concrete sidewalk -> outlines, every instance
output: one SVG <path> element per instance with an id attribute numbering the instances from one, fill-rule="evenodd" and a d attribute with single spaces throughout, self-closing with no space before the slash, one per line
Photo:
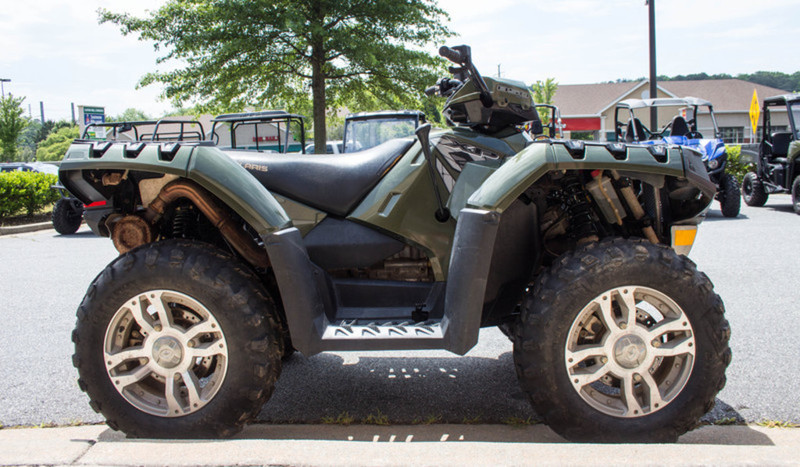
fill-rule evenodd
<path id="1" fill-rule="evenodd" d="M 233 439 L 208 441 L 128 439 L 103 425 L 77 427 L 8 429 L 0 429 L 0 465 L 160 466 L 165 465 L 360 465 L 373 466 L 404 465 L 550 465 L 554 464 L 595 465 L 623 464 L 646 465 L 699 465 L 722 464 L 800 465 L 800 429 L 763 428 L 756 426 L 705 426 L 682 436 L 676 445 L 604 445 L 567 443 L 543 425 L 516 427 L 503 425 L 349 426 L 327 425 L 251 425 Z"/>

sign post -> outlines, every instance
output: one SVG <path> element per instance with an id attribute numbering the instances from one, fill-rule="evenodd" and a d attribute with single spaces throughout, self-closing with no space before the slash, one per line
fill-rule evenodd
<path id="1" fill-rule="evenodd" d="M 92 106 L 86 106 L 78 105 L 79 117 L 79 125 L 80 135 L 83 136 L 83 133 L 86 127 L 92 124 L 100 124 L 105 123 L 104 107 Z M 91 127 L 86 135 L 88 139 L 105 139 L 105 128 L 101 127 Z"/>
<path id="2" fill-rule="evenodd" d="M 760 109 L 759 102 L 756 89 L 754 87 L 754 91 L 750 106 L 749 113 L 753 137 L 752 142 L 756 143 L 758 121 L 760 114 Z"/>

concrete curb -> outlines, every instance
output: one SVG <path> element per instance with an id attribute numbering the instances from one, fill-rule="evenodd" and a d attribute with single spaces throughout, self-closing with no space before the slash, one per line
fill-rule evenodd
<path id="1" fill-rule="evenodd" d="M 5 227 L 0 227 L 0 236 L 7 235 L 23 233 L 38 231 L 42 230 L 53 229 L 52 222 L 43 222 L 39 223 Z"/>
<path id="2" fill-rule="evenodd" d="M 800 429 L 765 428 L 756 426 L 704 426 L 681 437 L 677 444 L 654 444 L 608 445 L 567 443 L 544 425 L 516 427 L 504 425 L 412 425 L 408 426 L 336 425 L 251 425 L 231 440 L 163 440 L 129 439 L 103 425 L 59 428 L 0 429 L 0 465 L 98 465 L 141 466 L 172 465 L 329 465 L 333 466 L 454 465 L 598 465 L 621 464 L 648 465 L 717 465 L 721 464 L 782 465 L 797 465 L 800 445 Z"/>

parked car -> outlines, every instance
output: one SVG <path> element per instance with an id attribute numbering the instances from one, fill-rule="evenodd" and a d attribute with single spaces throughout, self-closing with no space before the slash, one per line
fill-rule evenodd
<path id="1" fill-rule="evenodd" d="M 726 172 L 728 154 L 718 126 L 711 101 L 694 97 L 678 98 L 629 99 L 619 102 L 615 110 L 615 131 L 618 141 L 643 144 L 662 144 L 687 146 L 700 152 L 710 178 L 718 188 L 714 199 L 719 201 L 722 214 L 726 217 L 737 217 L 740 211 L 740 194 L 739 185 L 734 175 Z M 680 107 L 679 111 L 661 130 L 649 129 L 636 117 L 635 109 L 648 109 L 652 107 Z M 705 138 L 698 130 L 698 116 L 700 112 L 707 113 L 711 121 L 713 135 Z"/>
<path id="2" fill-rule="evenodd" d="M 800 165 L 796 160 L 800 152 L 800 94 L 787 94 L 764 99 L 762 107 L 762 125 L 763 137 L 761 143 L 742 146 L 742 154 L 752 158 L 756 165 L 755 171 L 746 174 L 742 184 L 742 194 L 746 204 L 757 207 L 764 206 L 770 193 L 791 193 L 794 212 L 800 215 Z M 774 125 L 772 116 L 774 112 L 787 111 L 788 121 L 788 128 L 781 125 Z"/>
<path id="3" fill-rule="evenodd" d="M 326 142 L 326 154 L 339 154 L 344 152 L 343 140 L 334 140 Z M 315 154 L 315 143 L 311 143 L 305 146 L 305 153 L 310 154 Z"/>
<path id="4" fill-rule="evenodd" d="M 28 171 L 45 173 L 57 175 L 58 173 L 58 165 L 40 162 L 12 162 L 8 163 L 0 163 L 0 172 L 19 171 Z"/>
<path id="5" fill-rule="evenodd" d="M 392 139 L 413 136 L 416 129 L 422 124 L 426 123 L 426 118 L 423 112 L 415 110 L 390 110 L 386 111 L 363 112 L 346 115 L 344 126 L 344 152 L 348 153 L 370 149 Z"/>

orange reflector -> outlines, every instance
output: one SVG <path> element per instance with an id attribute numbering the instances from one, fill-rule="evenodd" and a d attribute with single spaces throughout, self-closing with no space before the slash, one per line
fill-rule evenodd
<path id="1" fill-rule="evenodd" d="M 689 246 L 693 245 L 696 235 L 697 231 L 696 227 L 691 229 L 687 229 L 675 230 L 673 240 L 675 246 Z"/>

